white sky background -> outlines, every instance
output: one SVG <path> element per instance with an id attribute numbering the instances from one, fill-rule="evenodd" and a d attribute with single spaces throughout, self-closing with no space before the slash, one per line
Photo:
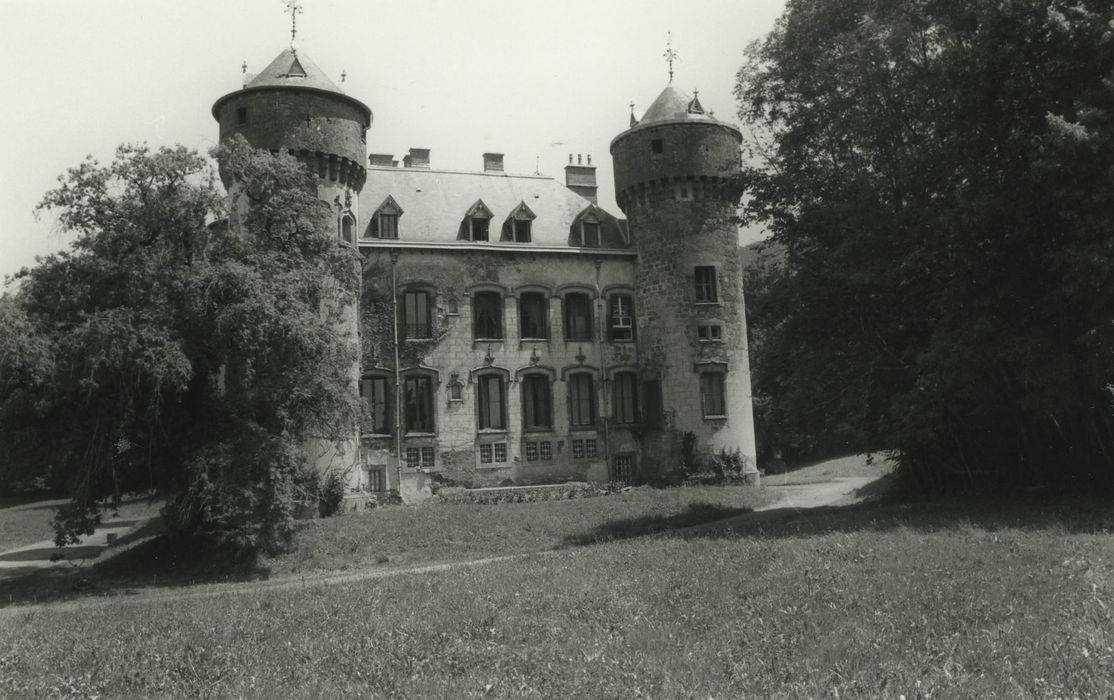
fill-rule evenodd
<path id="1" fill-rule="evenodd" d="M 509 173 L 534 173 L 535 167 L 563 182 L 568 153 L 591 154 L 598 169 L 601 206 L 617 215 L 608 144 L 628 126 L 630 101 L 639 115 L 668 83 L 665 37 L 671 30 L 677 59 L 674 83 L 687 93 L 698 87 L 702 104 L 723 120 L 738 123 L 733 87 L 746 45 L 770 30 L 785 0 L 430 0 L 301 0 L 305 10 L 298 18 L 298 46 L 339 84 L 342 69 L 348 71 L 344 91 L 371 106 L 375 118 L 368 136 L 368 152 L 393 154 L 400 161 L 410 147 L 430 148 L 433 168 L 480 171 L 485 151 L 502 152 Z M 35 222 L 31 210 L 66 168 L 77 165 L 88 153 L 106 164 L 121 142 L 146 142 L 153 147 L 179 143 L 204 152 L 216 145 L 217 125 L 209 111 L 216 98 L 241 87 L 241 62 L 253 73 L 262 70 L 289 42 L 289 16 L 279 0 L 2 0 L 0 100 L 0 278 L 67 244 L 51 217 Z M 745 231 L 743 243 L 757 236 Z"/>

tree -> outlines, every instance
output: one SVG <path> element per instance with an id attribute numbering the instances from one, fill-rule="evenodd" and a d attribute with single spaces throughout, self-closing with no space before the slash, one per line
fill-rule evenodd
<path id="1" fill-rule="evenodd" d="M 786 433 L 873 450 L 895 449 L 904 476 L 922 491 L 1114 479 L 1114 428 L 1109 387 L 1114 379 L 1114 97 L 1114 6 L 1098 0 L 946 3 L 938 0 L 791 0 L 772 34 L 751 47 L 736 84 L 742 116 L 752 127 L 759 159 L 744 172 L 748 216 L 766 222 L 787 252 L 783 273 L 766 280 L 763 309 L 751 320 L 762 340 L 756 363 L 756 389 L 773 402 L 772 417 Z"/>
<path id="2" fill-rule="evenodd" d="M 0 450 L 10 459 L 52 467 L 53 477 L 69 486 L 74 502 L 55 519 L 60 543 L 89 530 L 97 521 L 103 500 L 137 488 L 157 488 L 168 496 L 167 523 L 174 533 L 215 535 L 242 545 L 281 546 L 290 535 L 291 511 L 299 486 L 310 478 L 301 446 L 309 436 L 336 436 L 355 421 L 354 388 L 347 373 L 356 351 L 338 329 L 341 310 L 354 299 L 359 279 L 353 253 L 336 245 L 327 205 L 317 199 L 314 177 L 292 157 L 253 150 L 242 139 L 222 145 L 214 154 L 237 184 L 231 220 L 209 161 L 183 148 L 151 150 L 141 146 L 122 146 L 108 167 L 89 160 L 66 173 L 40 203 L 39 211 L 56 211 L 61 229 L 74 237 L 70 249 L 44 259 L 18 276 L 19 284 L 0 309 L 14 331 L 0 346 Z"/>

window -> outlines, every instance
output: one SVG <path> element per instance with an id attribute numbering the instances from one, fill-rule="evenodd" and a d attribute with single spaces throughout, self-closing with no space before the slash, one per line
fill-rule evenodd
<path id="1" fill-rule="evenodd" d="M 434 433 L 432 379 L 427 376 L 411 376 L 404 379 L 405 431 L 409 433 Z"/>
<path id="2" fill-rule="evenodd" d="M 525 339 L 548 339 L 549 335 L 548 324 L 548 300 L 545 294 L 537 292 L 528 292 L 519 295 L 519 310 L 520 338 Z"/>
<path id="3" fill-rule="evenodd" d="M 361 383 L 361 396 L 366 401 L 371 420 L 371 432 L 377 434 L 393 434 L 394 427 L 392 423 L 392 408 L 394 403 L 390 384 L 387 378 L 382 376 L 364 377 Z"/>
<path id="4" fill-rule="evenodd" d="M 350 214 L 345 214 L 341 220 L 340 236 L 342 241 L 351 244 L 355 242 L 355 220 Z"/>
<path id="5" fill-rule="evenodd" d="M 633 424 L 638 422 L 637 402 L 637 384 L 635 372 L 618 372 L 613 375 L 613 391 L 614 417 L 617 424 Z"/>
<path id="6" fill-rule="evenodd" d="M 593 438 L 587 439 L 574 439 L 571 441 L 572 445 L 572 455 L 574 460 L 593 459 L 597 457 L 597 440 Z"/>
<path id="7" fill-rule="evenodd" d="M 632 296 L 624 294 L 615 294 L 610 297 L 608 318 L 609 336 L 612 341 L 634 341 L 634 321 Z"/>
<path id="8" fill-rule="evenodd" d="M 478 397 L 478 426 L 480 430 L 506 430 L 505 392 L 504 383 L 502 376 L 489 374 L 479 376 L 477 385 Z"/>
<path id="9" fill-rule="evenodd" d="M 381 492 L 386 491 L 386 467 L 376 466 L 367 469 L 367 490 L 373 492 Z"/>
<path id="10" fill-rule="evenodd" d="M 700 341 L 722 341 L 722 327 L 718 324 L 700 324 L 698 327 L 698 337 Z"/>
<path id="11" fill-rule="evenodd" d="M 496 292 L 477 292 L 473 298 L 473 311 L 474 339 L 481 339 L 501 340 L 503 336 L 502 327 L 502 296 Z"/>
<path id="12" fill-rule="evenodd" d="M 479 445 L 480 453 L 480 462 L 485 464 L 494 463 L 505 463 L 507 460 L 507 446 L 505 442 L 499 443 L 488 443 Z"/>
<path id="13" fill-rule="evenodd" d="M 463 401 L 463 387 L 458 374 L 452 373 L 449 385 L 449 397 L 450 401 Z"/>
<path id="14" fill-rule="evenodd" d="M 248 119 L 248 113 L 247 108 L 242 107 L 237 109 L 237 122 L 239 125 L 243 125 L 247 123 Z"/>
<path id="15" fill-rule="evenodd" d="M 592 377 L 587 373 L 572 374 L 568 379 L 570 422 L 571 426 L 576 427 L 591 426 L 595 424 L 596 410 L 596 404 Z"/>
<path id="16" fill-rule="evenodd" d="M 702 372 L 700 376 L 700 387 L 702 410 L 704 418 L 726 416 L 724 374 L 720 372 Z"/>
<path id="17" fill-rule="evenodd" d="M 660 139 L 653 139 L 651 142 L 651 150 L 653 154 L 661 154 L 663 151 L 663 141 Z"/>
<path id="18" fill-rule="evenodd" d="M 420 465 L 420 452 L 419 448 L 413 447 L 409 447 L 405 449 L 406 462 L 406 466 L 411 469 L 417 469 Z"/>
<path id="19" fill-rule="evenodd" d="M 587 247 L 600 247 L 600 223 L 593 221 L 583 221 L 581 224 L 581 236 L 580 245 Z"/>
<path id="20" fill-rule="evenodd" d="M 695 266 L 695 279 L 696 295 L 695 299 L 697 303 L 713 303 L 718 301 L 716 278 L 716 269 L 712 266 Z"/>
<path id="21" fill-rule="evenodd" d="M 377 216 L 378 220 L 379 237 L 385 239 L 398 239 L 398 216 L 394 214 L 381 213 Z"/>
<path id="22" fill-rule="evenodd" d="M 421 447 L 421 467 L 434 467 L 434 448 L 431 446 Z"/>
<path id="23" fill-rule="evenodd" d="M 552 445 L 551 441 L 529 441 L 525 443 L 525 458 L 527 462 L 552 461 Z"/>
<path id="24" fill-rule="evenodd" d="M 406 291 L 403 296 L 403 312 L 404 316 L 403 335 L 404 339 L 428 339 L 432 337 L 430 305 L 430 293 L 423 291 Z"/>
<path id="25" fill-rule="evenodd" d="M 565 296 L 564 302 L 565 314 L 565 339 L 570 340 L 584 340 L 589 341 L 593 340 L 592 325 L 591 300 L 587 293 L 570 293 Z"/>
<path id="26" fill-rule="evenodd" d="M 367 233 L 374 237 L 382 239 L 399 239 L 399 219 L 403 212 L 392 196 L 388 195 L 375 211 L 371 218 Z"/>
<path id="27" fill-rule="evenodd" d="M 454 297 L 450 297 L 447 301 L 447 315 L 459 315 L 459 305 L 458 300 Z"/>
<path id="28" fill-rule="evenodd" d="M 489 218 L 470 217 L 468 221 L 469 225 L 469 240 L 476 241 L 489 241 Z"/>
<path id="29" fill-rule="evenodd" d="M 553 427 L 552 412 L 551 384 L 548 376 L 536 374 L 525 375 L 522 381 L 523 428 L 528 431 L 549 430 Z"/>
<path id="30" fill-rule="evenodd" d="M 507 219 L 502 223 L 501 241 L 512 241 L 518 243 L 528 243 L 532 241 L 532 221 L 537 217 L 524 201 L 512 210 Z"/>
<path id="31" fill-rule="evenodd" d="M 612 460 L 609 478 L 614 482 L 628 483 L 632 480 L 634 457 L 630 454 L 623 454 L 621 455 L 615 455 Z"/>

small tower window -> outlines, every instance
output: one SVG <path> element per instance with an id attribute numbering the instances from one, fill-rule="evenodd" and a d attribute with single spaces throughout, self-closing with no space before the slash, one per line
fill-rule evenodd
<path id="1" fill-rule="evenodd" d="M 353 244 L 355 241 L 355 220 L 350 214 L 346 214 L 342 217 L 340 235 L 342 241 L 348 244 Z"/>
<path id="2" fill-rule="evenodd" d="M 663 141 L 660 139 L 653 139 L 651 142 L 651 152 L 654 154 L 659 154 L 663 153 Z"/>
<path id="3" fill-rule="evenodd" d="M 242 107 L 237 109 L 237 122 L 239 125 L 243 125 L 247 123 L 248 119 L 248 111 L 246 107 Z"/>
<path id="4" fill-rule="evenodd" d="M 698 327 L 698 337 L 700 341 L 713 342 L 717 342 L 722 341 L 722 326 L 718 324 L 700 324 Z"/>
<path id="5" fill-rule="evenodd" d="M 695 266 L 695 299 L 696 303 L 714 303 L 718 302 L 718 297 L 716 279 L 716 270 L 714 266 Z"/>

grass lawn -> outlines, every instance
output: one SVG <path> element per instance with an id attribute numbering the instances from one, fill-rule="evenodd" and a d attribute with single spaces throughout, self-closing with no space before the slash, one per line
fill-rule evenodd
<path id="1" fill-rule="evenodd" d="M 1102 502 L 1013 505 L 957 503 L 831 508 L 800 515 L 777 511 L 735 521 L 627 539 L 617 532 L 609 542 L 477 567 L 343 584 L 76 608 L 0 611 L 0 697 L 34 695 L 315 697 L 348 694 L 381 697 L 838 697 L 1110 697 L 1114 688 L 1114 509 Z"/>
<path id="2" fill-rule="evenodd" d="M 49 499 L 8 498 L 0 500 L 0 552 L 45 540 L 53 539 L 54 533 L 50 525 L 56 506 L 66 503 L 66 499 Z M 132 497 L 122 501 L 118 512 L 121 518 L 127 519 L 152 517 L 157 515 L 162 505 L 161 500 L 153 504 L 145 497 Z M 110 510 L 104 514 L 106 520 L 115 513 Z"/>
<path id="3" fill-rule="evenodd" d="M 0 582 L 0 606 L 15 602 L 40 602 L 93 595 L 128 593 L 145 587 L 262 579 L 280 576 L 372 568 L 388 569 L 546 550 L 632 536 L 715 521 L 748 512 L 775 499 L 775 495 L 760 488 L 707 486 L 669 489 L 638 488 L 625 493 L 567 500 L 495 505 L 456 505 L 429 503 L 416 507 L 388 506 L 363 513 L 302 522 L 291 553 L 250 564 L 231 561 L 158 539 L 137 546 L 95 567 L 46 569 L 20 578 Z"/>

